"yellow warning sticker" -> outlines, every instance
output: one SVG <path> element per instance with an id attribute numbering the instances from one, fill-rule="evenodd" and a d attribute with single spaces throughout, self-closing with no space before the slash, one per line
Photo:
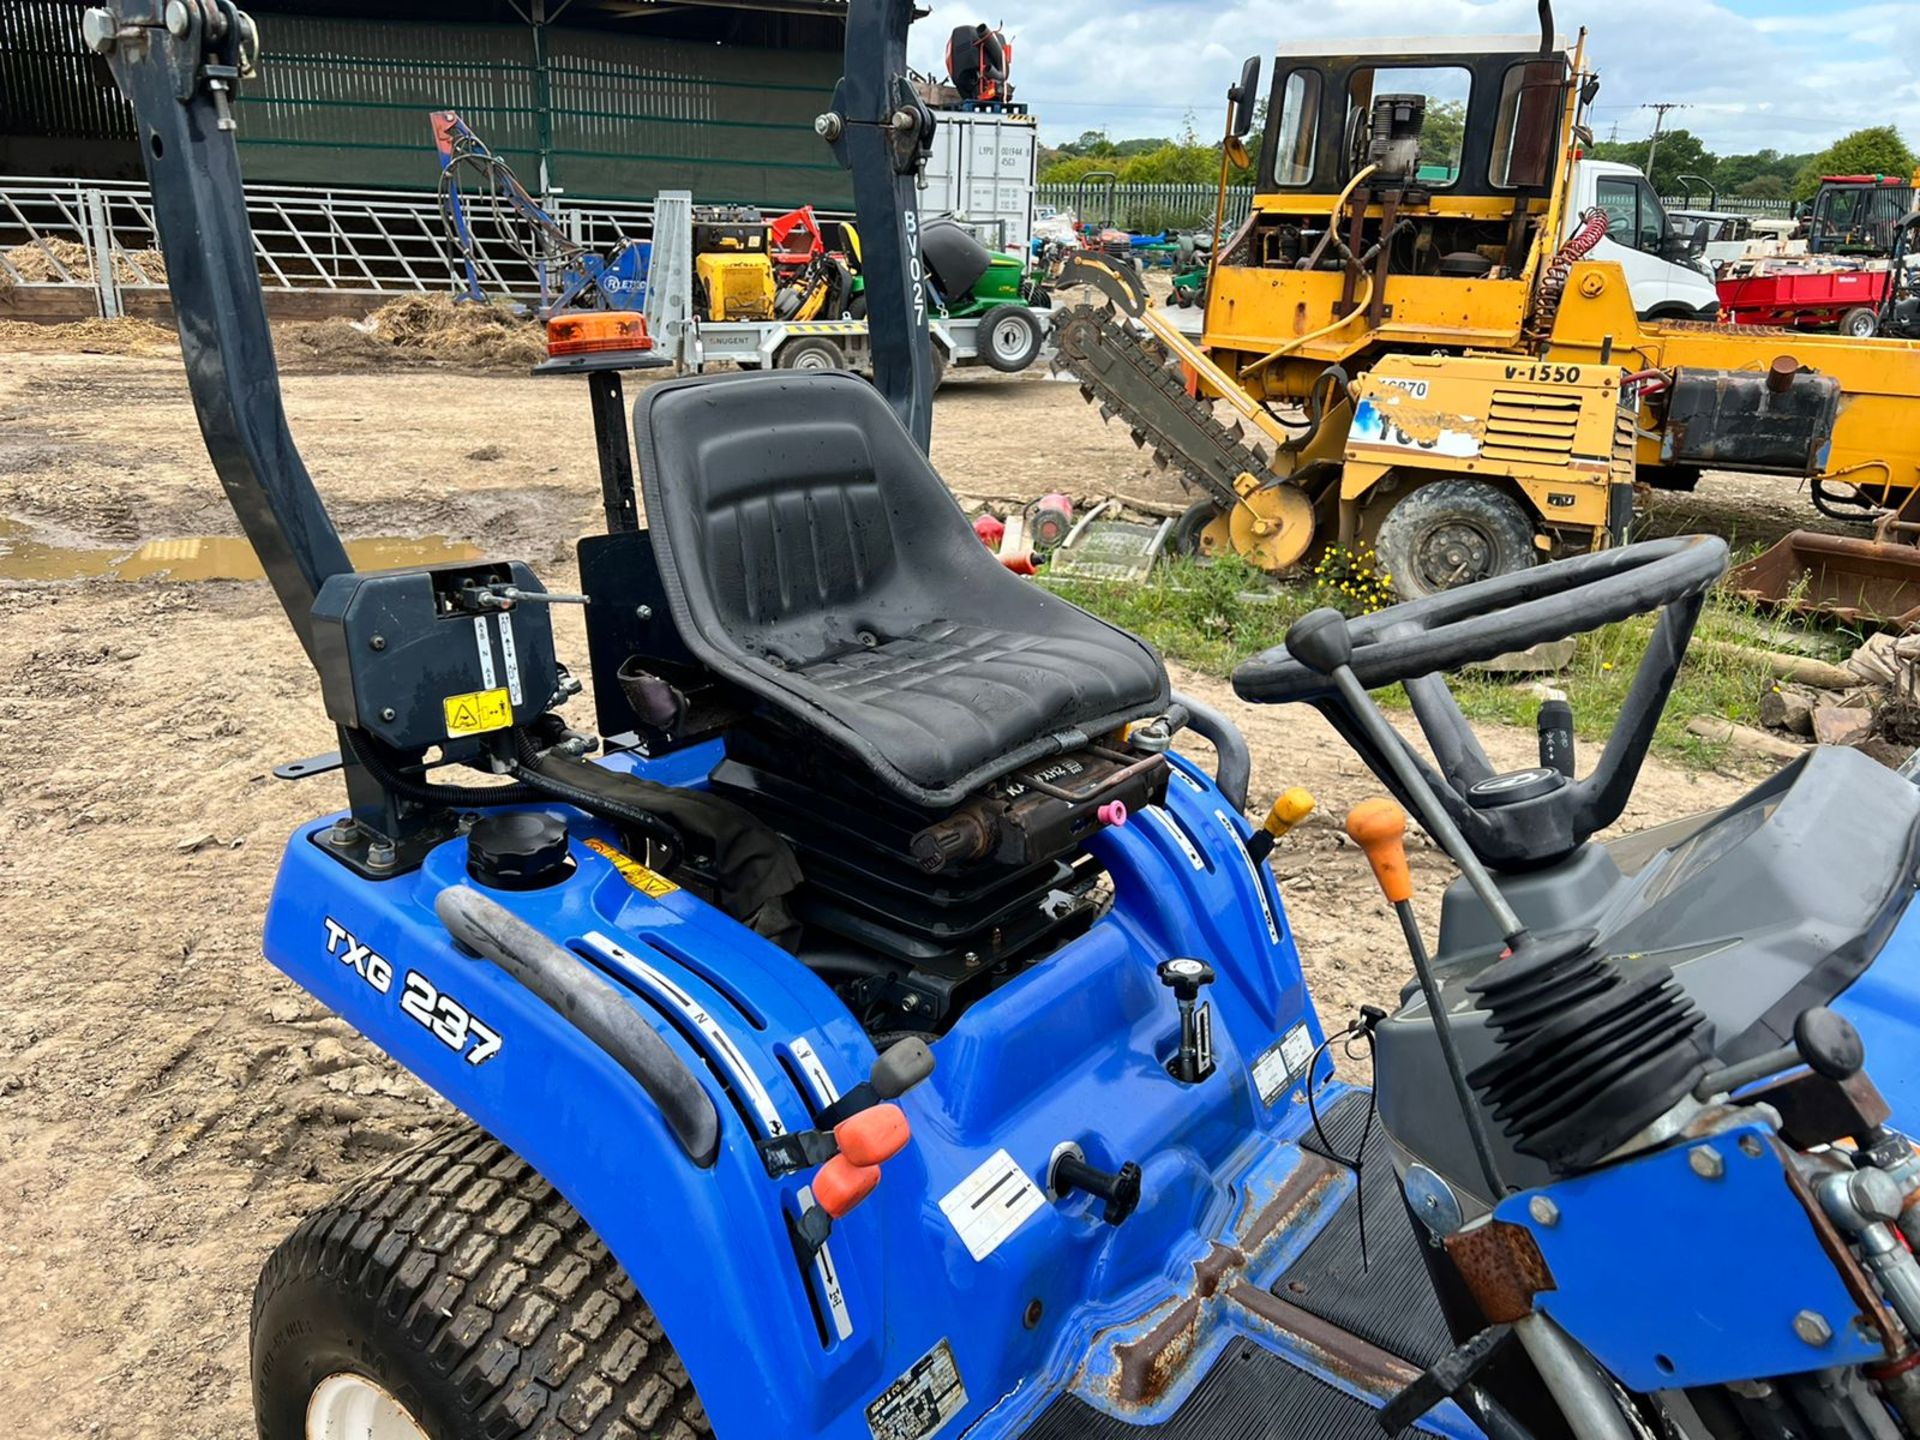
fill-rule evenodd
<path id="1" fill-rule="evenodd" d="M 606 858 L 633 888 L 656 900 L 680 889 L 678 885 L 607 843 L 596 838 L 589 838 L 584 842 L 587 847 Z"/>
<path id="2" fill-rule="evenodd" d="M 509 691 L 505 688 L 447 696 L 443 702 L 447 736 L 454 738 L 484 733 L 510 727 L 513 717 Z"/>

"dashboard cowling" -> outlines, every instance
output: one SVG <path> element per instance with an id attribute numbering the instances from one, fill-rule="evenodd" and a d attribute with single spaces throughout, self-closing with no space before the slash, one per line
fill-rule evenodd
<path id="1" fill-rule="evenodd" d="M 1914 893 L 1920 829 L 1920 790 L 1857 751 L 1820 747 L 1724 809 L 1603 843 L 1590 843 L 1551 869 L 1500 878 L 1503 895 L 1536 935 L 1591 928 L 1598 948 L 1628 974 L 1665 964 L 1712 1025 L 1714 1051 L 1724 1063 L 1746 1059 L 1786 1043 L 1799 1011 L 1833 1001 L 1876 961 Z M 1401 1158 L 1425 1164 L 1459 1189 L 1477 1193 L 1477 1171 L 1467 1131 L 1454 1103 L 1425 1001 L 1410 984 L 1400 1007 L 1377 1031 L 1380 1117 Z M 1471 888 L 1456 880 L 1444 899 L 1435 966 L 1465 1064 L 1471 1070 L 1496 1054 L 1485 1011 L 1467 994 L 1467 983 L 1499 958 L 1504 942 Z M 1502 1177 L 1525 1188 L 1548 1182 L 1546 1166 L 1515 1151 L 1488 1116 Z M 1900 1056 L 1868 1053 L 1869 1071 L 1903 1063 Z M 1920 965 L 1920 956 L 1888 953 L 1884 963 Z"/>

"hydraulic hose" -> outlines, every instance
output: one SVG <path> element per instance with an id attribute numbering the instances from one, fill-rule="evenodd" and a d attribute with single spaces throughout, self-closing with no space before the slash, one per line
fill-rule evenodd
<path id="1" fill-rule="evenodd" d="M 1606 210 L 1596 206 L 1585 211 L 1579 223 L 1549 263 L 1537 285 L 1535 307 L 1531 322 L 1531 332 L 1543 337 L 1552 330 L 1573 266 L 1585 258 L 1607 236 L 1609 220 Z"/>
<path id="2" fill-rule="evenodd" d="M 1341 213 L 1352 194 L 1362 182 L 1378 170 L 1377 164 L 1369 164 L 1354 175 L 1342 191 L 1331 208 L 1328 228 L 1311 254 L 1295 267 L 1304 271 L 1312 270 L 1318 263 L 1337 231 Z"/>
<path id="3" fill-rule="evenodd" d="M 1244 811 L 1250 786 L 1251 760 L 1249 748 L 1243 734 L 1223 712 L 1180 692 L 1174 692 L 1170 698 L 1187 712 L 1187 725 L 1209 742 L 1216 752 L 1215 778 L 1217 786 L 1236 811 Z"/>
<path id="4" fill-rule="evenodd" d="M 1282 448 L 1287 452 L 1296 453 L 1308 447 L 1317 437 L 1331 404 L 1320 397 L 1331 381 L 1333 397 L 1344 397 L 1352 381 L 1342 366 L 1335 364 L 1327 367 L 1315 380 L 1307 395 L 1305 408 L 1308 422 L 1306 427 L 1288 441 Z"/>
<path id="5" fill-rule="evenodd" d="M 346 728 L 340 732 L 353 757 L 383 787 L 419 804 L 452 809 L 475 809 L 558 800 L 594 815 L 628 825 L 649 840 L 667 846 L 676 861 L 685 855 L 685 845 L 677 829 L 661 817 L 606 797 L 581 790 L 527 767 L 540 756 L 531 738 L 522 730 L 513 731 L 519 761 L 515 783 L 493 786 L 459 786 L 427 782 L 406 774 L 379 752 L 376 744 Z"/>
<path id="6" fill-rule="evenodd" d="M 429 782 L 407 775 L 380 753 L 377 743 L 352 730 L 343 728 L 339 733 L 351 755 L 379 784 L 404 798 L 420 804 L 451 809 L 476 809 L 502 805 L 537 803 L 547 797 L 524 783 L 485 787 L 451 785 Z"/>
<path id="7" fill-rule="evenodd" d="M 1374 287 L 1373 276 L 1368 274 L 1355 302 L 1355 308 L 1348 313 L 1317 329 L 1295 337 L 1248 365 L 1240 372 L 1243 379 L 1298 349 L 1343 327 L 1357 317 L 1365 314 L 1371 302 Z"/>
<path id="8" fill-rule="evenodd" d="M 1358 315 L 1366 312 L 1371 302 L 1374 288 L 1373 277 L 1369 274 L 1354 310 L 1323 327 L 1293 338 L 1241 370 L 1242 380 L 1297 349 L 1342 327 Z M 1356 173 L 1341 192 L 1331 208 L 1328 228 L 1310 255 L 1298 264 L 1299 270 L 1310 271 L 1315 267 L 1329 244 L 1335 237 L 1341 214 L 1353 193 L 1361 183 L 1377 171 L 1377 164 L 1369 164 Z"/>
<path id="9" fill-rule="evenodd" d="M 514 770 L 515 778 L 540 798 L 558 800 L 601 818 L 627 825 L 649 841 L 669 847 L 675 865 L 686 856 L 686 846 L 678 828 L 658 815 L 610 796 L 576 787 L 549 773 L 533 768 L 542 755 L 525 730 L 516 729 L 513 733 L 518 762 Z"/>

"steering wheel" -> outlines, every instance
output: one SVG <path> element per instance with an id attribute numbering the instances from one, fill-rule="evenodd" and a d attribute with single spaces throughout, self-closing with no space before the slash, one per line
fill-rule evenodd
<path id="1" fill-rule="evenodd" d="M 1424 779 L 1472 849 L 1486 864 L 1503 869 L 1528 869 L 1560 859 L 1619 816 L 1627 802 L 1708 591 L 1728 565 L 1727 544 L 1715 535 L 1649 541 L 1547 564 L 1410 601 L 1351 621 L 1332 609 L 1314 610 L 1290 628 L 1285 643 L 1242 664 L 1232 675 L 1237 695 L 1253 703 L 1305 702 L 1318 707 L 1402 803 L 1419 810 L 1385 748 L 1396 745 Z M 1575 781 L 1570 709 L 1542 707 L 1540 767 L 1496 773 L 1446 686 L 1444 672 L 1658 610 L 1663 611 L 1599 761 L 1587 779 Z M 1364 691 L 1404 683 L 1418 722 L 1440 768 L 1437 774 L 1380 716 Z"/>

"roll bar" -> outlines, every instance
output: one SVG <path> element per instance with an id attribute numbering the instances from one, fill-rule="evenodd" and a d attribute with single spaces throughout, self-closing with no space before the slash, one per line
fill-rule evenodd
<path id="1" fill-rule="evenodd" d="M 89 47 L 104 57 L 134 110 L 187 375 L 210 458 L 239 520 L 308 656 L 313 659 L 311 607 L 323 581 L 353 568 L 287 426 L 233 137 L 232 97 L 258 61 L 257 28 L 230 0 L 106 0 L 85 13 L 82 32 Z M 912 0 L 850 0 L 843 77 L 816 128 L 852 175 L 863 246 L 871 343 L 878 386 L 923 450 L 930 440 L 932 381 L 927 291 L 918 238 L 917 180 L 930 149 L 935 117 L 912 88 L 905 56 Z"/>
<path id="2" fill-rule="evenodd" d="M 929 447 L 933 387 L 927 293 L 920 248 L 917 197 L 918 178 L 931 149 L 935 116 L 913 89 L 906 59 L 907 33 L 914 14 L 912 0 L 849 0 L 843 76 L 835 89 L 832 109 L 816 119 L 816 128 L 852 177 L 862 248 L 861 264 L 869 300 L 868 327 L 876 384 L 922 451 Z"/>
<path id="3" fill-rule="evenodd" d="M 353 568 L 288 429 L 241 184 L 229 102 L 241 79 L 252 73 L 259 45 L 252 22 L 228 0 L 110 0 L 84 14 L 83 33 L 90 48 L 104 56 L 134 109 L 187 377 L 209 456 L 238 519 L 310 660 L 314 658 L 311 609 L 322 582 Z"/>
<path id="4" fill-rule="evenodd" d="M 133 109 L 190 390 L 209 454 L 228 499 L 310 661 L 324 675 L 338 645 L 317 644 L 314 606 L 324 584 L 354 570 L 288 428 L 233 135 L 232 99 L 259 59 L 258 31 L 233 0 L 101 0 L 82 17 L 84 42 L 105 61 Z M 930 149 L 934 118 L 912 87 L 905 59 L 912 0 L 850 0 L 844 75 L 817 129 L 852 176 L 862 231 L 875 370 L 882 392 L 923 450 L 929 442 L 932 383 L 927 291 L 919 250 L 916 181 Z M 343 731 L 341 765 L 358 831 L 417 853 L 451 828 L 447 813 L 375 774 Z"/>

